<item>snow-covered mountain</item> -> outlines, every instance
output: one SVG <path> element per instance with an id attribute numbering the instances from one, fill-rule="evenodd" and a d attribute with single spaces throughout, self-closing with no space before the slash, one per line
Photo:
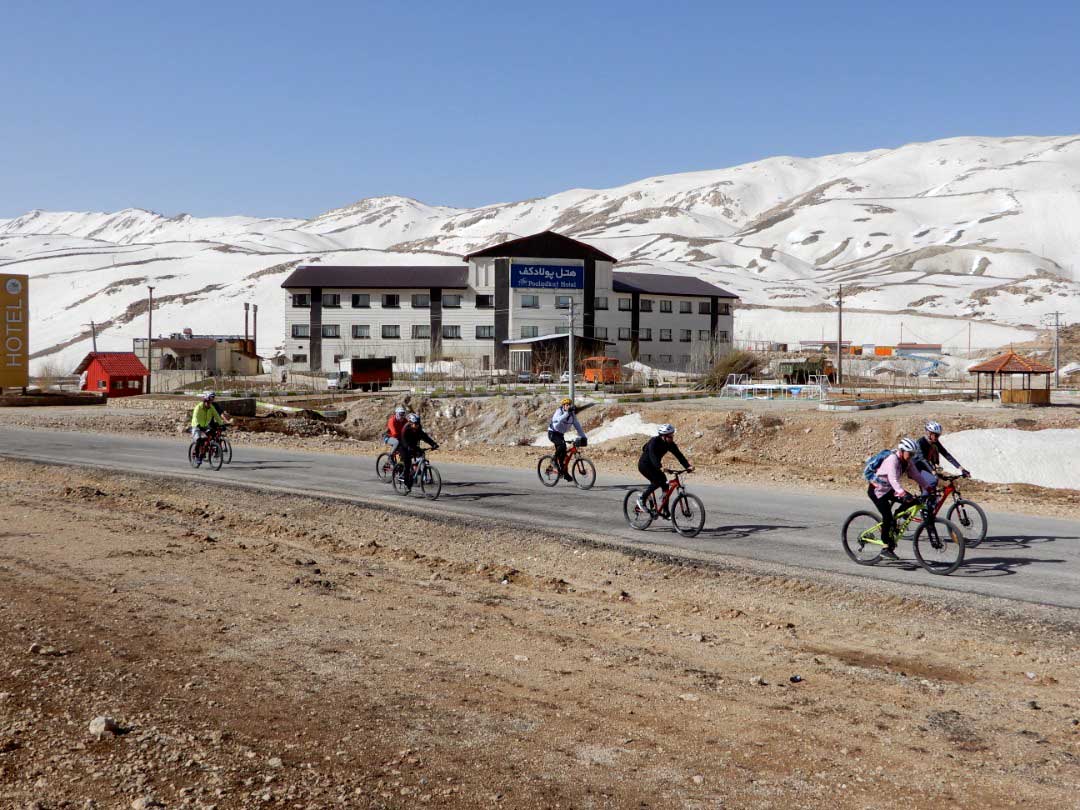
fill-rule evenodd
<path id="1" fill-rule="evenodd" d="M 285 298 L 278 285 L 297 263 L 311 262 L 395 265 L 457 263 L 463 254 L 498 241 L 550 229 L 584 240 L 619 258 L 621 268 L 697 275 L 738 293 L 743 305 L 736 317 L 736 339 L 794 340 L 835 335 L 833 300 L 838 284 L 845 284 L 845 338 L 889 344 L 903 338 L 965 346 L 971 321 L 973 346 L 993 346 L 1031 338 L 1045 313 L 1061 310 L 1069 322 L 1080 320 L 1080 282 L 1074 270 L 1080 251 L 1080 136 L 1068 137 L 961 138 L 810 159 L 780 157 L 725 169 L 657 177 L 606 190 L 573 189 L 545 198 L 466 209 L 432 206 L 403 197 L 375 197 L 309 219 L 167 217 L 135 208 L 109 214 L 34 211 L 0 223 L 0 267 L 32 276 L 32 348 L 36 358 L 73 366 L 89 346 L 89 321 L 99 323 L 99 346 L 118 350 L 145 333 L 146 284 L 155 285 L 155 331 L 240 332 L 244 300 L 260 304 L 259 350 L 268 355 L 281 343 Z"/>

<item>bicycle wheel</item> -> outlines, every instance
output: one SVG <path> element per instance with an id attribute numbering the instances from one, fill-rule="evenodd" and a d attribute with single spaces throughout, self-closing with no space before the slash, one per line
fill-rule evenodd
<path id="1" fill-rule="evenodd" d="M 377 457 L 376 464 L 376 471 L 379 479 L 385 483 L 391 483 L 394 469 L 394 463 L 392 462 L 390 453 L 384 452 Z"/>
<path id="2" fill-rule="evenodd" d="M 842 543 L 845 551 L 851 560 L 861 565 L 872 565 L 877 562 L 884 547 L 881 540 L 881 516 L 871 511 L 857 511 L 846 519 L 841 532 Z"/>
<path id="3" fill-rule="evenodd" d="M 913 542 L 915 555 L 920 564 L 931 574 L 946 575 L 956 570 L 963 562 L 966 544 L 963 532 L 953 523 L 943 518 L 935 517 L 933 521 L 923 523 L 916 532 Z"/>
<path id="4" fill-rule="evenodd" d="M 635 489 L 627 492 L 624 498 L 623 509 L 625 519 L 630 527 L 637 530 L 643 530 L 649 527 L 654 519 L 653 514 L 646 510 L 644 511 L 637 507 L 636 502 L 638 498 L 644 495 L 645 489 Z"/>
<path id="5" fill-rule="evenodd" d="M 588 459 L 579 457 L 575 461 L 572 468 L 572 475 L 574 482 L 580 489 L 587 490 L 592 488 L 596 480 L 596 470 L 594 464 Z"/>
<path id="6" fill-rule="evenodd" d="M 556 464 L 553 456 L 544 456 L 539 461 L 537 467 L 537 473 L 540 480 L 543 485 L 549 487 L 553 487 L 558 484 L 561 476 L 558 465 Z"/>
<path id="7" fill-rule="evenodd" d="M 227 439 L 223 437 L 220 442 L 223 460 L 223 464 L 231 464 L 233 456 L 232 444 Z"/>
<path id="8" fill-rule="evenodd" d="M 704 523 L 706 514 L 702 500 L 695 495 L 684 492 L 678 496 L 670 508 L 671 519 L 676 532 L 685 537 L 693 537 L 700 533 Z"/>
<path id="9" fill-rule="evenodd" d="M 189 446 L 188 451 L 188 456 L 189 464 L 194 468 L 198 466 L 198 460 L 196 454 L 196 445 L 198 444 L 194 441 L 192 441 Z"/>
<path id="10" fill-rule="evenodd" d="M 437 499 L 441 493 L 442 481 L 439 471 L 433 465 L 427 464 L 419 471 L 417 478 L 424 496 L 432 500 Z"/>
<path id="11" fill-rule="evenodd" d="M 409 490 L 406 486 L 404 476 L 404 465 L 399 462 L 394 464 L 392 475 L 392 482 L 394 490 L 398 495 L 409 495 Z"/>
<path id="12" fill-rule="evenodd" d="M 215 471 L 220 470 L 223 462 L 223 456 L 220 444 L 216 441 L 209 441 L 207 448 L 207 461 L 210 467 Z"/>
<path id="13" fill-rule="evenodd" d="M 977 504 L 964 498 L 953 503 L 947 511 L 945 518 L 955 524 L 964 532 L 966 547 L 977 547 L 986 536 L 988 524 L 984 510 Z"/>

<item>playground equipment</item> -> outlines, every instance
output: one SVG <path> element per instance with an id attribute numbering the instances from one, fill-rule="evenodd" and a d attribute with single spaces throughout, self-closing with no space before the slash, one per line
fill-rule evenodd
<path id="1" fill-rule="evenodd" d="M 763 399 L 769 400 L 782 399 L 802 399 L 815 400 L 824 399 L 828 396 L 829 383 L 827 375 L 809 375 L 805 384 L 791 384 L 773 380 L 753 382 L 748 374 L 729 374 L 719 393 L 720 398 Z"/>

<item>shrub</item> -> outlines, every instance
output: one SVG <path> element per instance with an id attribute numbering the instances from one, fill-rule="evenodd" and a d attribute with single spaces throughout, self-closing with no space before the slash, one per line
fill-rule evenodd
<path id="1" fill-rule="evenodd" d="M 841 430 L 850 434 L 858 431 L 860 427 L 860 423 L 854 420 L 846 420 L 839 426 Z"/>
<path id="2" fill-rule="evenodd" d="M 703 387 L 713 390 L 719 390 L 724 384 L 730 374 L 743 374 L 752 375 L 756 373 L 762 364 L 758 356 L 749 352 L 735 350 L 725 355 L 717 361 L 705 376 L 702 382 Z"/>

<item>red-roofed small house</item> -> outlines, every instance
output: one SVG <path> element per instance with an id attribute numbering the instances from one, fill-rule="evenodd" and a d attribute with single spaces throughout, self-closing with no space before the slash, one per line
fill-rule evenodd
<path id="1" fill-rule="evenodd" d="M 117 397 L 137 395 L 143 393 L 145 378 L 149 372 L 133 352 L 90 352 L 74 371 L 81 376 L 81 389 L 105 394 L 109 397 Z"/>

